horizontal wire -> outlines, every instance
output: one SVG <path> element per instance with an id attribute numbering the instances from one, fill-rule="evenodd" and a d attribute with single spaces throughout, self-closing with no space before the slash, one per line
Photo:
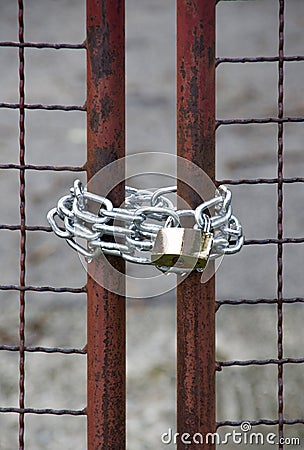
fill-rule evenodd
<path id="1" fill-rule="evenodd" d="M 39 165 L 27 164 L 25 165 L 15 164 L 9 163 L 11 164 L 0 164 L 0 169 L 9 169 L 28 170 L 49 171 L 67 171 L 76 172 L 85 171 L 85 166 L 63 166 L 43 165 Z"/>
<path id="2" fill-rule="evenodd" d="M 255 239 L 248 239 L 244 241 L 244 245 L 248 246 L 253 245 L 260 245 L 279 244 L 277 243 L 286 244 L 295 244 L 304 243 L 304 238 L 293 238 L 288 238 L 279 239 L 275 238 Z M 52 232 L 52 228 L 45 226 L 25 226 L 25 230 L 29 231 L 33 231 Z M 0 224 L 0 230 L 16 231 L 20 230 L 20 225 Z"/>
<path id="3" fill-rule="evenodd" d="M 81 43 L 76 44 L 66 43 L 52 43 L 30 42 L 26 42 L 4 41 L 0 41 L 0 47 L 6 47 L 27 48 L 48 49 L 57 49 L 55 50 L 64 49 L 85 49 L 86 47 L 86 43 L 85 41 Z"/>
<path id="4" fill-rule="evenodd" d="M 59 409 L 59 410 L 48 408 L 44 409 L 28 408 L 3 407 L 2 407 L 0 409 L 0 413 L 4 413 L 33 414 L 44 415 L 42 414 L 52 415 L 56 415 L 61 416 L 63 415 L 82 416 L 86 415 L 86 411 L 85 409 L 79 410 Z"/>
<path id="5" fill-rule="evenodd" d="M 241 305 L 248 305 L 269 304 L 276 304 L 278 303 L 278 299 L 259 298 L 255 299 L 228 299 L 218 300 L 216 303 L 217 307 L 217 311 L 221 306 L 226 305 L 236 306 Z M 292 298 L 287 298 L 282 300 L 282 303 L 287 304 L 304 303 L 304 297 L 294 297 Z"/>
<path id="6" fill-rule="evenodd" d="M 238 118 L 234 119 L 221 119 L 216 121 L 216 127 L 218 128 L 219 126 L 226 125 L 237 125 L 260 124 L 283 123 L 300 123 L 304 122 L 304 117 L 285 117 L 281 118 L 275 117 L 270 117 L 266 118 L 252 118 L 242 119 Z"/>
<path id="7" fill-rule="evenodd" d="M 84 105 L 70 105 L 50 104 L 24 104 L 23 108 L 31 110 L 41 110 L 72 111 L 86 111 L 86 106 Z M 20 104 L 18 103 L 13 103 L 1 102 L 0 104 L 0 108 L 15 109 L 20 109 Z"/>
<path id="8" fill-rule="evenodd" d="M 304 238 L 287 238 L 279 239 L 275 238 L 271 238 L 269 239 L 254 239 L 246 240 L 244 241 L 244 245 L 260 245 L 279 244 L 297 244 L 304 243 Z"/>
<path id="9" fill-rule="evenodd" d="M 34 226 L 26 225 L 26 226 L 22 228 L 25 229 L 27 231 L 35 231 L 52 232 L 52 228 L 47 226 Z M 21 229 L 21 226 L 19 225 L 4 224 L 0 224 L 0 230 L 16 231 Z"/>
<path id="10" fill-rule="evenodd" d="M 63 171 L 80 172 L 86 170 L 86 163 L 82 166 L 64 166 L 42 165 L 36 165 L 30 164 L 22 165 L 9 163 L 11 164 L 0 164 L 0 169 L 6 170 L 7 169 L 29 170 L 46 171 Z M 248 184 L 252 185 L 259 184 L 274 184 L 278 183 L 278 178 L 257 178 L 255 179 L 229 179 L 217 180 L 216 183 L 217 185 L 226 184 L 233 185 Z M 287 184 L 300 183 L 304 183 L 304 177 L 291 177 L 289 178 L 283 178 L 283 183 Z"/>
<path id="11" fill-rule="evenodd" d="M 253 245 L 262 245 L 279 244 L 277 243 L 286 244 L 295 244 L 304 243 L 304 238 L 285 238 L 281 239 L 271 238 L 264 239 L 250 239 L 244 241 L 244 245 L 248 246 Z M 25 226 L 25 230 L 29 231 L 33 231 L 52 232 L 51 227 L 41 226 Z M 20 225 L 0 224 L 0 230 L 16 231 L 20 230 Z"/>
<path id="12" fill-rule="evenodd" d="M 34 231 L 49 232 L 53 232 L 52 228 L 50 226 L 34 225 L 27 225 L 23 228 L 27 231 Z M 20 225 L 8 224 L 0 224 L 0 230 L 2 230 L 15 231 L 20 230 L 21 226 Z"/>
<path id="13" fill-rule="evenodd" d="M 68 355 L 73 354 L 80 354 L 84 355 L 87 353 L 86 348 L 80 349 L 76 348 L 72 348 L 50 347 L 34 346 L 30 346 L 23 349 L 27 352 L 36 353 L 49 353 L 47 354 L 59 353 Z M 0 351 L 6 351 L 15 352 L 20 350 L 20 347 L 18 346 L 0 345 Z"/>
<path id="14" fill-rule="evenodd" d="M 249 184 L 247 185 L 264 184 L 274 184 L 278 183 L 278 178 L 257 178 L 255 179 L 225 179 L 216 181 L 217 186 L 218 185 L 223 184 L 234 185 Z M 299 183 L 303 183 L 304 181 L 304 177 L 293 177 L 289 178 L 283 178 L 283 183 L 286 184 Z"/>
<path id="15" fill-rule="evenodd" d="M 236 366 L 243 367 L 256 365 L 261 366 L 272 365 L 299 364 L 303 364 L 304 362 L 304 358 L 287 358 L 279 359 L 272 358 L 268 359 L 264 359 L 262 360 L 257 359 L 247 360 L 240 360 L 222 361 L 216 362 L 216 369 L 217 371 L 221 371 L 223 367 L 231 367 Z"/>
<path id="16" fill-rule="evenodd" d="M 250 423 L 251 426 L 257 426 L 262 425 L 273 426 L 278 425 L 279 421 L 278 420 L 258 419 L 260 420 L 252 421 L 248 420 L 232 421 L 223 421 L 217 422 L 217 428 L 228 426 L 236 427 L 242 425 L 242 423 L 247 422 L 245 423 Z M 298 418 L 296 419 L 284 419 L 283 422 L 284 424 L 289 425 L 304 424 L 304 418 Z"/>
<path id="17" fill-rule="evenodd" d="M 256 63 L 273 62 L 277 62 L 281 60 L 288 62 L 300 62 L 304 61 L 304 56 L 298 55 L 296 56 L 283 56 L 285 57 L 279 59 L 279 57 L 277 56 L 268 56 L 262 57 L 264 56 L 252 57 L 243 57 L 239 58 L 235 57 L 224 57 L 222 58 L 220 57 L 216 59 L 216 66 L 219 66 L 220 64 L 227 63 Z"/>
<path id="18" fill-rule="evenodd" d="M 65 293 L 86 293 L 87 291 L 86 286 L 82 287 L 75 288 L 71 287 L 64 287 L 42 286 L 36 286 L 28 285 L 24 286 L 16 285 L 0 285 L 0 291 L 22 291 L 43 292 Z"/>

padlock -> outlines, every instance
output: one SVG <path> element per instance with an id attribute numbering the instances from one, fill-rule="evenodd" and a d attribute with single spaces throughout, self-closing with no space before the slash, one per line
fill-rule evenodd
<path id="1" fill-rule="evenodd" d="M 151 261 L 153 265 L 160 266 L 173 267 L 189 269 L 203 269 L 206 267 L 212 247 L 213 235 L 210 231 L 192 228 L 171 228 L 163 228 L 158 231 L 155 241 L 151 256 Z"/>

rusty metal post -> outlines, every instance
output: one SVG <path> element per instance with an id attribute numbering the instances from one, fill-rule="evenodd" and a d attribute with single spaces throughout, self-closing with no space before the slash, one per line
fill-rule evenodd
<path id="1" fill-rule="evenodd" d="M 125 38 L 124 27 L 125 13 L 123 0 L 87 0 L 87 147 L 87 173 L 89 179 L 104 166 L 124 156 L 125 142 Z M 88 362 L 88 399 L 87 408 L 88 430 L 88 450 L 125 449 L 125 403 L 126 399 L 125 332 L 125 297 L 113 293 L 100 286 L 89 275 L 87 284 L 88 300 L 88 342 L 87 346 Z M 124 201 L 124 183 L 120 183 L 112 192 L 112 200 L 116 205 Z M 124 261 L 120 258 L 112 258 L 111 263 L 119 272 L 124 272 Z M 92 262 L 96 266 L 91 270 L 103 271 L 102 263 Z M 124 291 L 124 286 L 119 285 L 119 292 Z M 121 282 L 117 277 L 117 283 Z"/>
<path id="2" fill-rule="evenodd" d="M 191 161 L 201 168 L 214 180 L 215 172 L 215 0 L 177 0 L 177 154 Z M 177 288 L 177 433 L 188 433 L 192 435 L 199 432 L 205 435 L 215 431 L 215 288 L 214 276 L 207 284 L 201 284 L 199 273 L 194 273 Z M 178 180 L 178 194 L 193 207 L 198 204 L 197 194 L 183 183 Z M 215 449 L 215 444 L 195 444 L 196 449 Z M 181 450 L 190 447 L 179 439 L 177 448 Z M 179 180 L 179 167 L 176 175 Z"/>

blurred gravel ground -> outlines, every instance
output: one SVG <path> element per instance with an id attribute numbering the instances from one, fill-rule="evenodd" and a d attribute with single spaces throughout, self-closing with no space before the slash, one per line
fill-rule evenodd
<path id="1" fill-rule="evenodd" d="M 171 0 L 127 0 L 127 145 L 129 154 L 144 151 L 175 152 L 175 2 Z M 157 299 L 128 301 L 128 449 L 133 450 L 151 450 L 174 447 L 161 445 L 160 435 L 175 425 L 175 311 L 174 292 Z M 217 56 L 277 55 L 278 0 L 238 2 L 222 2 L 217 7 Z M 26 354 L 26 407 L 83 408 L 86 403 L 86 362 L 83 356 Z M 83 104 L 85 100 L 85 51 L 26 49 L 26 102 Z M 277 67 L 275 63 L 219 66 L 217 74 L 217 118 L 276 116 L 277 88 Z M 26 161 L 30 164 L 81 165 L 85 160 L 85 113 L 79 112 L 26 111 Z M 82 347 L 86 340 L 86 300 L 84 295 L 28 293 L 26 317 L 27 345 Z M 273 125 L 251 126 L 220 127 L 217 134 L 217 178 L 276 177 L 277 126 Z M 276 308 L 271 306 L 222 307 L 217 314 L 217 352 L 220 360 L 276 357 Z M 224 369 L 218 376 L 218 420 L 275 418 L 277 407 L 276 366 Z M 224 260 L 217 274 L 217 298 L 276 298 L 276 246 L 244 247 L 240 254 Z M 25 0 L 25 39 L 31 41 L 82 43 L 85 37 L 85 0 Z M 49 233 L 29 232 L 27 242 L 27 283 L 36 285 L 83 286 L 86 276 L 75 253 Z M 235 213 L 242 219 L 247 239 L 276 237 L 276 187 L 271 185 L 232 187 Z M 85 418 L 73 417 L 27 416 L 26 421 L 26 448 L 30 450 L 85 450 Z M 45 214 L 71 185 L 75 174 L 27 171 L 27 223 L 46 225 Z M 301 305 L 284 306 L 284 351 L 286 357 L 302 357 L 304 309 Z M 304 176 L 303 124 L 286 124 L 285 129 L 285 177 Z M 284 250 L 284 297 L 303 296 L 303 246 L 285 245 Z M 18 111 L 0 109 L 0 163 L 18 163 Z M 0 406 L 18 406 L 18 354 L 0 352 Z M 2 169 L 0 180 L 1 223 L 19 223 L 18 171 Z M 304 1 L 286 0 L 286 55 L 303 54 Z M 285 63 L 285 115 L 303 116 L 303 63 Z M 0 292 L 0 344 L 18 345 L 18 292 Z M 303 186 L 298 184 L 284 186 L 285 204 L 284 227 L 286 237 L 302 237 L 303 209 Z M 1 231 L 0 284 L 18 283 L 19 236 L 17 232 Z M 1 77 L 0 101 L 18 102 L 18 50 L 13 48 L 0 48 Z M 303 367 L 285 366 L 285 418 L 303 417 Z M 0 40 L 17 40 L 17 2 L 2 0 L 0 4 Z M 17 450 L 18 416 L 3 413 L 0 417 L 0 450 Z M 287 428 L 289 435 L 304 437 L 301 426 Z M 136 286 L 137 292 L 147 296 L 143 283 Z M 148 160 L 152 170 L 160 170 L 158 163 Z"/>

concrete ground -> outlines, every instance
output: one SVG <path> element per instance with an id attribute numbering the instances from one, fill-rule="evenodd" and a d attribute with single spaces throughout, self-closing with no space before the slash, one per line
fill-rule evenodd
<path id="1" fill-rule="evenodd" d="M 151 151 L 175 153 L 175 2 L 171 0 L 127 0 L 127 154 Z M 170 427 L 175 430 L 175 300 L 173 292 L 155 299 L 129 299 L 128 305 L 128 449 L 133 450 L 151 450 L 174 447 L 161 444 L 160 437 Z M 217 7 L 217 56 L 273 56 L 278 54 L 278 0 L 220 2 Z M 84 104 L 85 99 L 85 50 L 26 49 L 26 103 Z M 217 70 L 217 118 L 269 117 L 277 115 L 277 63 L 235 65 L 223 64 Z M 47 355 L 26 354 L 26 407 L 43 408 L 83 408 L 86 403 L 86 362 L 84 356 Z M 85 112 L 26 111 L 26 163 L 31 164 L 80 165 L 86 160 Z M 277 358 L 276 307 L 271 305 L 253 306 L 223 306 L 217 314 L 217 353 L 220 360 L 262 358 Z M 86 299 L 83 294 L 27 293 L 26 324 L 27 345 L 83 347 L 86 341 Z M 276 177 L 277 125 L 222 126 L 217 133 L 217 179 Z M 217 378 L 218 420 L 254 420 L 260 418 L 277 419 L 277 368 L 270 366 L 224 368 Z M 240 254 L 225 258 L 217 273 L 217 298 L 276 298 L 276 246 L 245 246 Z M 49 233 L 29 232 L 27 240 L 27 284 L 79 287 L 85 283 L 86 275 L 76 254 L 65 244 Z M 40 42 L 82 42 L 85 38 L 85 0 L 25 0 L 25 40 Z M 244 186 L 232 187 L 234 213 L 241 219 L 247 239 L 276 238 L 276 185 Z M 84 417 L 30 416 L 26 418 L 26 448 L 30 450 L 84 450 L 86 446 L 86 426 Z M 46 213 L 69 188 L 76 176 L 72 173 L 27 171 L 26 205 L 27 225 L 46 225 Z M 301 177 L 304 171 L 303 124 L 286 124 L 284 128 L 284 177 Z M 284 356 L 303 357 L 303 305 L 284 305 Z M 303 246 L 284 245 L 284 294 L 285 298 L 303 296 Z M 302 184 L 289 184 L 284 187 L 284 237 L 303 237 Z M 0 109 L 0 163 L 18 163 L 18 110 Z M 0 406 L 18 406 L 18 355 L 12 352 L 0 352 Z M 1 223 L 17 224 L 19 220 L 18 175 L 17 170 L 2 170 L 0 180 L 0 201 Z M 287 365 L 284 372 L 285 418 L 303 417 L 303 366 Z M 18 345 L 18 292 L 0 291 L 0 344 Z M 18 284 L 19 233 L 1 230 L 0 284 Z M 303 54 L 304 1 L 286 0 L 286 55 Z M 303 62 L 285 64 L 285 116 L 303 116 L 304 103 L 302 94 Z M 18 49 L 0 48 L 1 83 L 0 102 L 18 102 Z M 0 40 L 18 40 L 16 2 L 2 0 L 0 4 Z M 18 416 L 3 413 L 0 417 L 0 450 L 18 449 Z M 302 426 L 287 427 L 286 436 L 304 436 Z M 144 282 L 128 288 L 143 297 L 147 296 Z M 160 162 L 148 160 L 151 170 L 160 171 Z"/>

